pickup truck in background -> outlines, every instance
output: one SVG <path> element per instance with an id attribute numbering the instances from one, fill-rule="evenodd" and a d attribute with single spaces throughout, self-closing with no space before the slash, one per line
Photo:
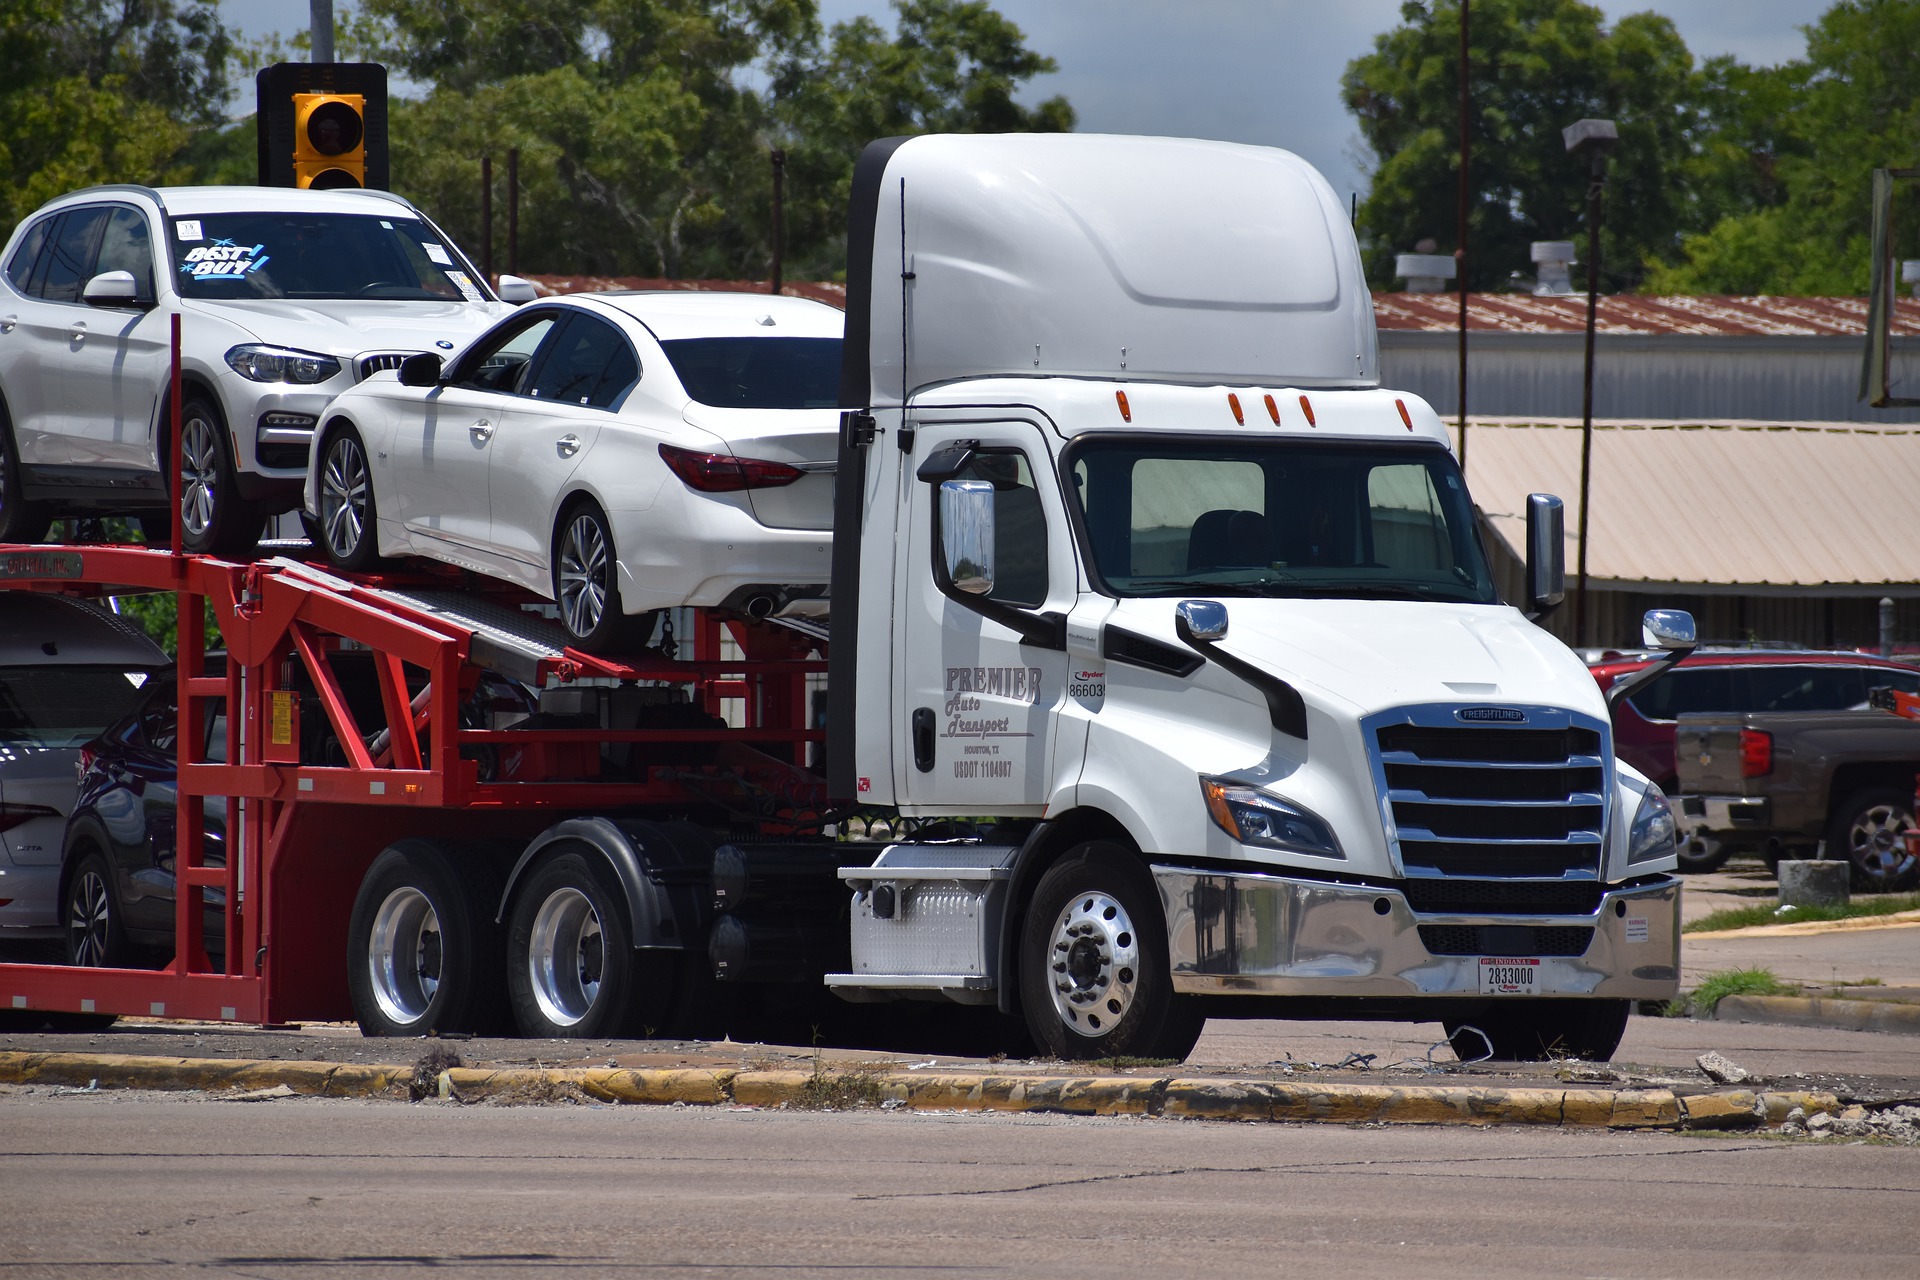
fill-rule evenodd
<path id="1" fill-rule="evenodd" d="M 1721 849 L 1758 852 L 1772 867 L 1781 859 L 1824 856 L 1851 861 L 1856 892 L 1902 892 L 1920 883 L 1920 862 L 1908 850 L 1901 833 L 1915 826 L 1915 775 L 1920 772 L 1920 723 L 1871 709 L 1828 712 L 1691 713 L 1678 716 L 1675 749 L 1680 824 L 1719 842 Z"/>

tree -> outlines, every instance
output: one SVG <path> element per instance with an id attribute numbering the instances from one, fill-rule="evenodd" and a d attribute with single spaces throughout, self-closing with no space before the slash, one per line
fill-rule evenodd
<path id="1" fill-rule="evenodd" d="M 1013 100 L 1019 85 L 1054 65 L 1026 48 L 1020 30 L 979 0 L 906 0 L 893 36 L 865 18 L 822 31 L 815 0 L 477 0 L 367 0 L 345 43 L 435 88 L 421 101 L 393 103 L 391 130 L 395 184 L 472 247 L 481 240 L 477 159 L 490 153 L 498 171 L 509 148 L 521 150 L 521 265 L 524 270 L 753 278 L 766 274 L 771 254 L 769 150 L 787 150 L 789 272 L 827 275 L 841 270 L 844 209 L 853 161 L 866 140 L 898 131 L 1070 128 L 1073 112 L 1057 97 L 1030 111 Z"/>
<path id="2" fill-rule="evenodd" d="M 1676 252 L 1698 198 L 1687 179 L 1703 117 L 1697 102 L 1700 80 L 1691 56 L 1669 19 L 1650 13 L 1630 15 L 1608 30 L 1598 9 L 1579 0 L 1477 0 L 1470 21 L 1471 178 L 1468 285 L 1477 290 L 1497 288 L 1528 263 L 1530 241 L 1584 238 L 1589 161 L 1565 152 L 1560 130 L 1582 117 L 1610 118 L 1619 124 L 1620 143 L 1611 163 L 1605 221 L 1605 286 L 1613 291 L 1634 285 L 1648 260 Z M 1429 237 L 1446 246 L 1457 241 L 1459 0 L 1410 0 L 1401 7 L 1402 25 L 1375 38 L 1374 51 L 1349 63 L 1341 87 L 1377 162 L 1360 216 L 1370 280 L 1389 285 L 1394 255 Z"/>
<path id="3" fill-rule="evenodd" d="M 8 70 L 0 86 L 0 224 L 10 225 L 47 199 L 74 188 L 110 181 L 152 182 L 185 178 L 180 155 L 197 133 L 222 121 L 232 43 L 211 0 L 11 0 L 0 14 L 0 66 Z"/>
<path id="4" fill-rule="evenodd" d="M 1730 200 L 1723 216 L 1687 238 L 1672 263 L 1653 272 L 1650 287 L 1679 292 L 1806 294 L 1862 294 L 1868 286 L 1869 176 L 1873 168 L 1920 166 L 1920 0 L 1840 0 L 1809 28 L 1807 57 L 1777 69 L 1734 76 L 1728 87 L 1732 109 L 1722 113 L 1748 129 L 1721 134 L 1737 164 L 1742 151 L 1755 172 L 1766 174 L 1765 188 L 1745 204 Z M 1920 226 L 1906 220 L 1901 252 L 1920 252 Z"/>

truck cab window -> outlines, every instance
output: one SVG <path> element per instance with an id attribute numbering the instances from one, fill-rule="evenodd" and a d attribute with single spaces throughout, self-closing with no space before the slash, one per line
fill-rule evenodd
<path id="1" fill-rule="evenodd" d="M 1048 596 L 1047 533 L 1043 507 L 1026 457 L 1016 450 L 982 450 L 954 479 L 980 481 L 994 485 L 995 585 L 985 598 L 1010 605 L 1038 608 Z"/>
<path id="2" fill-rule="evenodd" d="M 1245 440 L 1200 442 L 1134 439 L 1084 439 L 1068 453 L 1072 488 L 1094 569 L 1106 593 L 1121 597 L 1200 594 L 1233 596 L 1330 597 L 1494 603 L 1496 596 L 1456 463 L 1444 449 Z"/>

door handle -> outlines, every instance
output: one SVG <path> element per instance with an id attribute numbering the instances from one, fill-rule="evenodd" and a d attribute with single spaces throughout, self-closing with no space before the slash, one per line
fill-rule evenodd
<path id="1" fill-rule="evenodd" d="M 581 442 L 577 435 L 569 433 L 555 441 L 556 452 L 563 458 L 569 458 L 578 452 Z"/>
<path id="2" fill-rule="evenodd" d="M 18 321 L 17 315 L 8 315 L 0 318 L 0 334 L 6 334 L 12 332 Z"/>
<path id="3" fill-rule="evenodd" d="M 920 707 L 912 713 L 912 745 L 915 768 L 922 773 L 932 772 L 935 764 L 935 735 L 936 717 L 932 707 Z"/>
<path id="4" fill-rule="evenodd" d="M 484 444 L 489 441 L 494 432 L 494 428 L 489 421 L 484 419 L 475 422 L 469 428 L 470 435 L 476 443 Z"/>
<path id="5" fill-rule="evenodd" d="M 83 322 L 76 322 L 69 328 L 68 335 L 71 341 L 77 343 L 83 343 L 88 333 L 86 326 Z"/>

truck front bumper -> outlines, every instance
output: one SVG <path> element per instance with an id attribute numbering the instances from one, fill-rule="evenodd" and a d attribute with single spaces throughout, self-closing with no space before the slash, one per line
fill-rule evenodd
<path id="1" fill-rule="evenodd" d="M 1677 994 L 1679 981 L 1680 883 L 1671 876 L 1605 892 L 1595 915 L 1416 914 L 1403 894 L 1392 888 L 1322 882 L 1255 872 L 1228 874 L 1157 864 L 1152 869 L 1165 911 L 1175 989 L 1192 994 L 1292 996 L 1470 997 L 1484 995 L 1482 959 L 1537 959 L 1534 995 L 1668 1000 Z M 1580 954 L 1540 954 L 1541 950 L 1574 950 L 1581 930 L 1591 931 Z M 1491 944 L 1486 950 L 1462 947 L 1461 938 Z M 1430 940 L 1448 955 L 1428 949 Z"/>

